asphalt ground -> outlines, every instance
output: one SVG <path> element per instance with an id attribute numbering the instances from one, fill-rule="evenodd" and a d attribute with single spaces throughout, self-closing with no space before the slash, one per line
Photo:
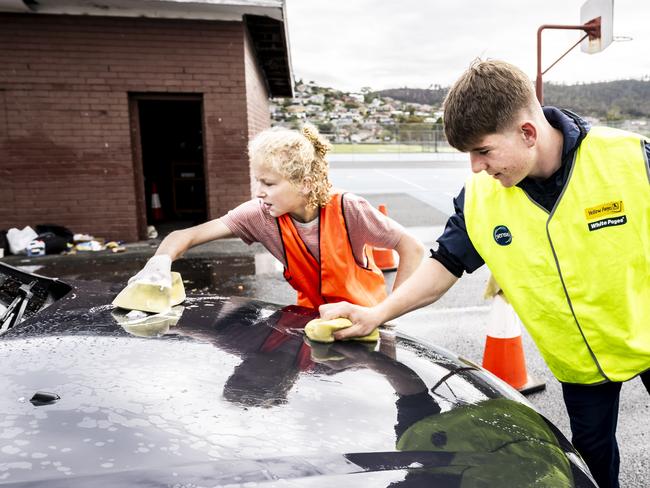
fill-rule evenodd
<path id="1" fill-rule="evenodd" d="M 406 227 L 428 247 L 434 247 L 451 207 L 450 202 L 440 203 L 439 195 L 456 195 L 468 170 L 462 161 L 401 159 L 376 161 L 360 159 L 356 154 L 355 161 L 339 159 L 332 162 L 332 178 L 336 186 L 344 187 L 367 198 L 373 205 L 386 204 L 390 216 Z M 224 296 L 245 296 L 282 304 L 294 303 L 295 293 L 284 280 L 278 263 L 259 245 L 247 246 L 235 238 L 203 245 L 188 251 L 184 257 L 174 263 L 173 269 L 182 273 L 188 292 L 209 293 Z M 439 302 L 392 321 L 400 330 L 421 340 L 441 346 L 481 365 L 487 331 L 490 302 L 483 299 L 483 292 L 490 272 L 484 267 L 469 275 L 465 275 Z M 4 257 L 3 262 L 45 275 L 67 279 L 98 280 L 111 283 L 117 292 L 127 279 L 140 269 L 159 243 L 160 239 L 128 244 L 126 253 L 113 254 L 106 251 L 81 253 L 67 256 L 49 256 L 29 258 L 14 256 Z M 621 487 L 650 488 L 650 397 L 638 378 L 623 384 L 621 396 L 618 436 L 621 453 Z M 563 404 L 560 384 L 553 377 L 540 356 L 531 338 L 524 329 L 522 334 L 528 374 L 545 383 L 545 390 L 527 396 L 537 409 L 571 438 L 569 423 Z M 392 283 L 395 273 L 386 273 L 388 284 Z M 424 195 L 427 186 L 434 195 Z"/>

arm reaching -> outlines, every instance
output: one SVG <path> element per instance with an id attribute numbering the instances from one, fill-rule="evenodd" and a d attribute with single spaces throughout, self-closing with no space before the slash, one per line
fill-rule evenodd
<path id="1" fill-rule="evenodd" d="M 189 249 L 195 246 L 211 241 L 235 236 L 231 231 L 219 218 L 196 226 L 171 232 L 161 243 L 156 252 L 156 255 L 166 254 L 170 256 L 172 261 L 178 258 Z"/>
<path id="2" fill-rule="evenodd" d="M 129 283 L 135 282 L 152 284 L 158 286 L 172 288 L 171 263 L 190 248 L 209 241 L 234 236 L 229 228 L 218 219 L 212 221 L 185 229 L 172 232 L 162 241 L 155 254 L 138 273 L 129 279 Z"/>
<path id="3" fill-rule="evenodd" d="M 364 307 L 346 302 L 320 305 L 319 310 L 322 318 L 327 319 L 342 317 L 350 319 L 354 325 L 333 334 L 338 341 L 346 338 L 366 335 L 383 323 L 400 316 L 408 312 L 435 302 L 459 279 L 447 270 L 441 263 L 434 259 L 425 259 L 411 276 L 397 289 L 382 302 L 373 307 Z"/>
<path id="4" fill-rule="evenodd" d="M 394 250 L 399 254 L 399 262 L 395 279 L 393 286 L 393 290 L 400 286 L 418 267 L 422 263 L 422 259 L 424 254 L 424 247 L 420 241 L 406 232 L 400 239 Z"/>

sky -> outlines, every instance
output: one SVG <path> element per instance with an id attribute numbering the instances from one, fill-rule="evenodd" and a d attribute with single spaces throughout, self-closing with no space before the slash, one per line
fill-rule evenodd
<path id="1" fill-rule="evenodd" d="M 537 69 L 537 29 L 544 24 L 580 25 L 580 8 L 586 0 L 286 0 L 286 12 L 292 64 L 295 78 L 344 91 L 358 91 L 364 87 L 379 89 L 407 87 L 426 88 L 437 85 L 450 86 L 476 57 L 506 60 L 521 67 L 534 81 Z M 643 0 L 614 0 L 613 28 L 614 42 L 602 52 L 595 54 L 583 53 L 578 45 L 543 76 L 543 81 L 572 84 L 650 76 L 650 2 Z M 584 35 L 583 31 L 544 30 L 542 37 L 542 70 L 546 70 L 552 63 Z"/>

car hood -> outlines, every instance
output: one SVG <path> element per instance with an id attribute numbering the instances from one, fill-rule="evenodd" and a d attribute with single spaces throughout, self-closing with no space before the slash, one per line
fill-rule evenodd
<path id="1" fill-rule="evenodd" d="M 244 298 L 193 296 L 169 315 L 134 319 L 109 304 L 115 291 L 93 282 L 79 283 L 70 294 L 0 337 L 3 371 L 0 377 L 0 484 L 23 486 L 47 481 L 47 486 L 138 486 L 187 484 L 201 486 L 283 482 L 283 486 L 402 486 L 426 486 L 435 480 L 439 486 L 458 486 L 459 480 L 493 480 L 505 471 L 516 473 L 525 481 L 556 483 L 572 479 L 572 465 L 564 453 L 572 450 L 563 436 L 515 392 L 480 368 L 444 350 L 385 329 L 379 345 L 350 342 L 327 345 L 308 343 L 302 329 L 317 314 L 297 306 L 284 307 Z"/>

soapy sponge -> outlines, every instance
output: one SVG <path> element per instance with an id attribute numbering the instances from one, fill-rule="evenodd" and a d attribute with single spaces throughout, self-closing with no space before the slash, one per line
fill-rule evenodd
<path id="1" fill-rule="evenodd" d="M 146 283 L 133 282 L 128 285 L 113 300 L 112 304 L 118 307 L 131 310 L 138 310 L 146 312 L 161 313 L 166 313 L 174 306 L 183 302 L 186 297 L 181 275 L 176 272 L 172 272 L 172 287 L 168 288 Z"/>
<path id="2" fill-rule="evenodd" d="M 318 318 L 307 323 L 304 329 L 307 336 L 312 341 L 328 343 L 334 342 L 333 332 L 352 326 L 352 322 L 346 318 L 339 318 L 327 320 Z M 371 333 L 365 336 L 350 338 L 353 340 L 368 342 L 378 341 L 379 337 L 379 329 L 374 329 Z"/>
<path id="3" fill-rule="evenodd" d="M 165 335 L 171 326 L 175 326 L 183 313 L 184 307 L 180 306 L 175 306 L 170 311 L 165 313 L 151 314 L 140 311 L 134 310 L 127 313 L 123 310 L 118 309 L 114 309 L 111 314 L 117 323 L 126 331 L 133 335 L 143 337 L 155 337 Z"/>

